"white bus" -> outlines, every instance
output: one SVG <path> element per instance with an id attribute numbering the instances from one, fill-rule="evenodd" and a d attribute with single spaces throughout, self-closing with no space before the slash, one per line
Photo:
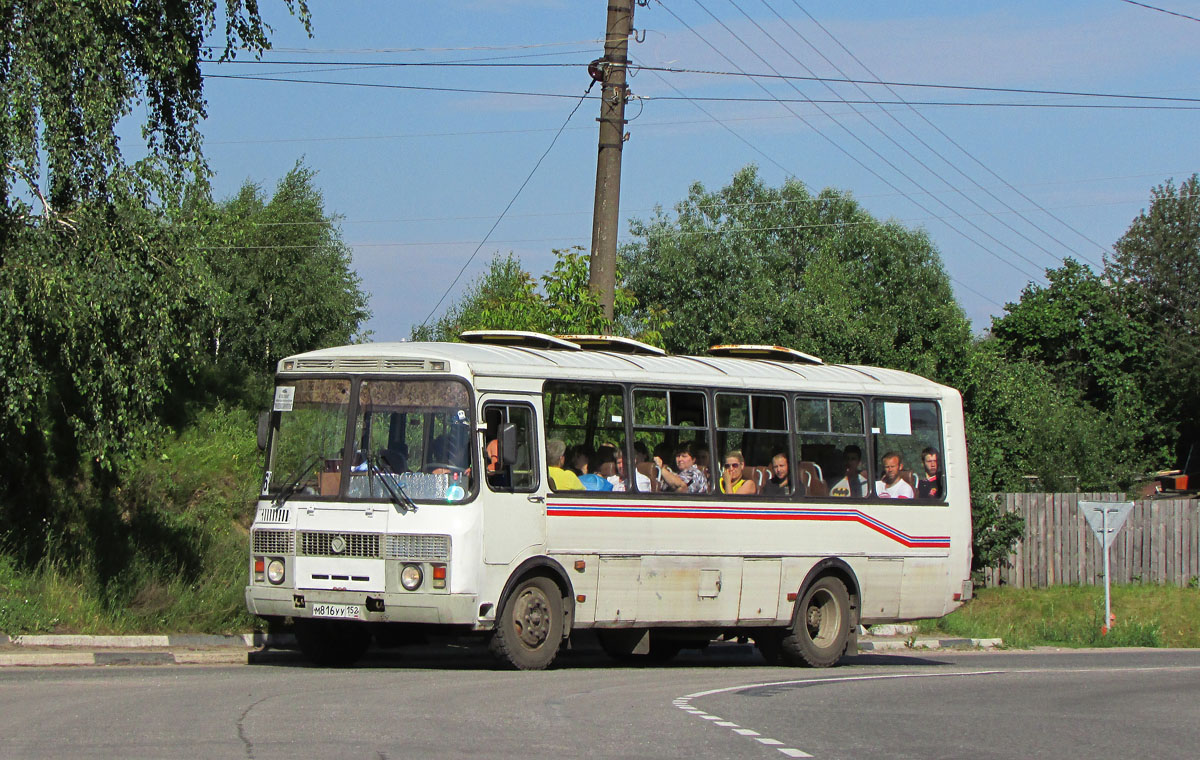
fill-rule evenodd
<path id="1" fill-rule="evenodd" d="M 316 663 L 348 665 L 363 655 L 373 636 L 382 644 L 422 632 L 479 632 L 502 661 L 521 669 L 548 667 L 572 632 L 593 629 L 606 652 L 620 658 L 662 659 L 722 637 L 752 639 L 768 660 L 827 667 L 857 650 L 858 625 L 943 616 L 970 597 L 971 528 L 964 423 L 958 392 L 899 370 L 822 363 L 820 359 L 776 346 L 715 346 L 708 356 L 677 356 L 629 339 L 496 331 L 464 333 L 464 343 L 379 343 L 317 350 L 280 360 L 271 412 L 260 419 L 260 445 L 267 447 L 267 467 L 251 532 L 250 575 L 245 595 L 249 612 L 272 621 L 292 620 L 302 651 Z M 565 451 L 587 476 L 556 491 L 548 468 L 546 450 Z"/>

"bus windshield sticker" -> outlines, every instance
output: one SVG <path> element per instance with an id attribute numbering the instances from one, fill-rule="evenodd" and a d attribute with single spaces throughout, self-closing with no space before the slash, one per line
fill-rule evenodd
<path id="1" fill-rule="evenodd" d="M 277 386 L 275 391 L 273 411 L 280 412 L 292 412 L 296 386 Z"/>
<path id="2" fill-rule="evenodd" d="M 910 408 L 909 403 L 884 402 L 885 432 L 894 435 L 912 435 L 911 425 Z"/>

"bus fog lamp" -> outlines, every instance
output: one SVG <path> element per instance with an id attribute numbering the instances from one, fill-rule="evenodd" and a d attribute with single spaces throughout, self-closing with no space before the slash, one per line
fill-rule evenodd
<path id="1" fill-rule="evenodd" d="M 402 569 L 400 578 L 402 586 L 409 591 L 413 591 L 420 587 L 423 579 L 423 574 L 419 565 L 413 564 L 406 564 Z"/>
<path id="2" fill-rule="evenodd" d="M 277 585 L 283 582 L 285 575 L 285 568 L 284 561 L 279 558 L 273 558 L 267 565 L 267 578 L 273 584 Z"/>

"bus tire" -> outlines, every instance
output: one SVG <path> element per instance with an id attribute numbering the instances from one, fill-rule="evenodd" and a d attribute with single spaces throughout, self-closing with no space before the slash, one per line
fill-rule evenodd
<path id="1" fill-rule="evenodd" d="M 839 661 L 845 652 L 849 639 L 852 620 L 849 594 L 843 582 L 834 576 L 826 575 L 814 581 L 805 591 L 797 603 L 792 625 L 781 639 L 781 655 L 788 664 L 814 667 L 831 667 Z"/>
<path id="2" fill-rule="evenodd" d="M 548 667 L 556 657 L 563 640 L 564 610 L 562 592 L 552 579 L 542 576 L 534 576 L 522 580 L 505 600 L 490 645 L 492 652 L 503 661 L 519 670 L 539 670 Z"/>
<path id="3" fill-rule="evenodd" d="M 365 653 L 371 641 L 371 634 L 366 625 L 360 622 L 305 619 L 297 619 L 295 623 L 295 636 L 302 652 L 313 664 L 329 667 L 348 667 L 356 663 Z"/>

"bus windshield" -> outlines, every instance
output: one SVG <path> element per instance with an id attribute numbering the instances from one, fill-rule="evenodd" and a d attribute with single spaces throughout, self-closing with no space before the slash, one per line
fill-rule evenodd
<path id="1" fill-rule="evenodd" d="M 267 485 L 270 493 L 291 493 L 308 496 L 335 496 L 339 493 L 348 419 L 351 381 L 347 379 L 298 379 L 282 382 L 276 386 L 274 410 L 278 415 Z"/>
<path id="2" fill-rule="evenodd" d="M 473 490 L 470 446 L 471 436 L 469 391 L 461 380 L 438 379 L 434 380 L 364 380 L 360 383 L 353 440 L 356 449 L 350 475 L 349 498 L 390 499 L 390 485 L 414 501 L 461 502 Z"/>

